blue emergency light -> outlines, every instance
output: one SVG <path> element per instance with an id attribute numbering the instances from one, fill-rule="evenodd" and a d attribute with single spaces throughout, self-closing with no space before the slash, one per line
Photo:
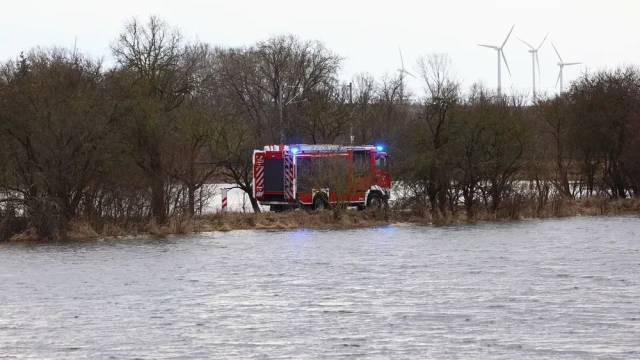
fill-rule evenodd
<path id="1" fill-rule="evenodd" d="M 383 151 L 383 146 L 381 145 L 377 145 L 376 147 L 377 151 Z"/>

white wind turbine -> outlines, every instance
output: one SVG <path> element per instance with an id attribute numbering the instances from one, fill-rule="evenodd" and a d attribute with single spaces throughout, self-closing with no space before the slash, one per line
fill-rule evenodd
<path id="1" fill-rule="evenodd" d="M 528 50 L 532 55 L 532 60 L 533 88 L 533 100 L 535 103 L 536 97 L 536 74 L 535 76 L 536 62 L 537 64 L 539 77 L 540 75 L 540 67 L 538 55 L 538 51 L 541 47 L 545 41 L 548 35 L 549 34 L 545 35 L 545 36 L 543 40 L 537 48 L 535 48 L 531 45 L 525 41 L 519 38 L 517 39 L 519 40 L 528 46 L 529 46 L 530 50 Z"/>
<path id="2" fill-rule="evenodd" d="M 404 85 L 404 78 L 405 74 L 409 75 L 415 78 L 417 77 L 408 71 L 406 70 L 405 69 L 402 54 L 400 47 L 399 48 L 399 52 L 401 61 L 401 65 L 402 67 L 397 69 L 397 70 L 400 74 L 400 103 L 402 103 L 404 94 L 403 95 Z"/>
<path id="3" fill-rule="evenodd" d="M 557 86 L 559 82 L 560 86 L 560 93 L 564 92 L 563 91 L 563 70 L 564 66 L 577 65 L 582 63 L 580 62 L 574 62 L 564 63 L 562 59 L 554 44 L 552 42 L 552 45 L 560 61 L 556 64 L 560 67 L 558 79 L 556 83 L 556 87 Z"/>
<path id="4" fill-rule="evenodd" d="M 503 48 L 507 42 L 515 26 L 514 24 L 501 46 L 488 45 L 478 44 L 479 46 L 486 47 L 496 50 L 498 55 L 498 85 L 497 90 L 499 96 L 501 93 L 501 59 L 504 59 L 505 64 L 510 75 L 511 75 L 509 67 L 505 56 L 503 50 Z"/>

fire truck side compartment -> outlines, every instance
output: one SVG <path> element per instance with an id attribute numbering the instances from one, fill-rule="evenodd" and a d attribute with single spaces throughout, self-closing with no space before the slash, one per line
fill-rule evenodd
<path id="1" fill-rule="evenodd" d="M 296 169 L 297 176 L 297 184 L 298 192 L 311 192 L 312 188 L 311 183 L 311 170 L 312 172 L 311 163 L 312 158 L 306 157 L 297 157 L 297 171 Z"/>
<path id="2" fill-rule="evenodd" d="M 264 159 L 264 182 L 265 192 L 284 192 L 284 163 L 283 159 Z"/>
<path id="3" fill-rule="evenodd" d="M 334 172 L 343 170 L 344 179 L 343 185 L 349 184 L 349 176 L 348 171 L 349 165 L 347 156 L 333 156 L 329 157 L 315 156 L 309 157 L 297 156 L 297 189 L 298 193 L 311 193 L 314 188 L 331 188 L 330 180 L 339 180 L 335 178 L 327 177 L 327 172 Z"/>

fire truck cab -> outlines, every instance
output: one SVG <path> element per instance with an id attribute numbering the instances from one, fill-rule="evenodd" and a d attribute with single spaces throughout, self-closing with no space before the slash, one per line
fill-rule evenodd
<path id="1" fill-rule="evenodd" d="M 261 205 L 269 205 L 272 210 L 276 211 L 297 207 L 321 209 L 336 203 L 345 204 L 363 209 L 367 207 L 377 208 L 389 199 L 391 183 L 389 172 L 389 159 L 381 146 L 369 146 L 315 145 L 299 144 L 295 145 L 268 145 L 262 150 L 253 150 L 253 195 Z M 337 172 L 333 181 L 323 182 L 317 178 L 326 178 L 327 172 Z M 316 165 L 330 162 L 333 166 L 320 168 Z"/>

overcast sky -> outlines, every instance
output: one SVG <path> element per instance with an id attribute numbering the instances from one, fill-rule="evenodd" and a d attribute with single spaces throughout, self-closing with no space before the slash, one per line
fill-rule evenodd
<path id="1" fill-rule="evenodd" d="M 515 38 L 519 37 L 537 46 L 548 31 L 549 37 L 539 53 L 542 76 L 538 86 L 549 92 L 554 92 L 558 73 L 557 58 L 549 41 L 554 42 L 565 62 L 582 61 L 583 65 L 565 68 L 565 85 L 582 71 L 633 63 L 640 64 L 640 2 L 633 0 L 540 0 L 520 1 L 510 0 L 413 1 L 403 0 L 385 1 L 325 0 L 321 1 L 259 0 L 229 1 L 182 0 L 178 1 L 140 0 L 81 1 L 77 0 L 40 1 L 32 0 L 8 0 L 3 3 L 0 16 L 0 60 L 14 58 L 22 51 L 35 46 L 66 46 L 72 48 L 77 35 L 79 50 L 94 56 L 110 59 L 109 44 L 122 29 L 124 22 L 134 16 L 143 19 L 154 13 L 177 27 L 188 37 L 217 45 L 236 46 L 249 45 L 275 34 L 292 33 L 304 39 L 316 39 L 344 58 L 341 77 L 348 81 L 355 73 L 368 72 L 379 78 L 385 72 L 394 72 L 400 65 L 398 46 L 402 49 L 406 70 L 414 71 L 416 57 L 434 52 L 446 53 L 452 58 L 458 78 L 467 86 L 478 80 L 493 88 L 497 83 L 497 58 L 494 50 L 478 47 L 478 43 L 500 45 L 514 23 L 515 29 L 504 50 L 512 73 L 510 78 L 503 64 L 503 89 L 512 88 L 522 91 L 530 91 L 532 81 L 531 58 L 526 46 Z M 420 82 L 409 79 L 410 86 L 417 93 L 421 87 Z"/>

